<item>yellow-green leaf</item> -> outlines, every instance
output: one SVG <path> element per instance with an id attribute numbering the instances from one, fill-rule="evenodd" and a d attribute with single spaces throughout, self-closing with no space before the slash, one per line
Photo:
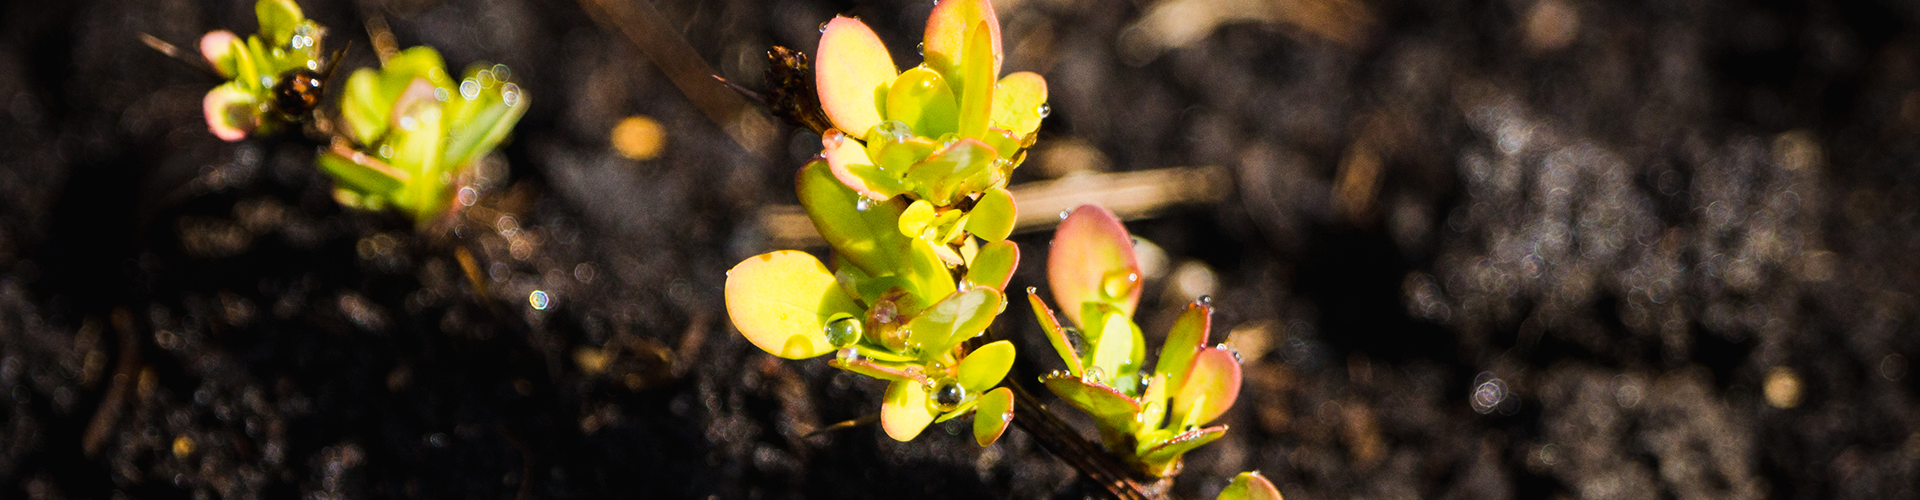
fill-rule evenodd
<path id="1" fill-rule="evenodd" d="M 968 38 L 960 68 L 966 82 L 993 82 L 998 68 L 996 37 L 992 28 L 983 20 L 969 31 Z M 994 84 L 964 85 L 959 92 L 959 126 L 957 132 L 962 138 L 984 139 L 991 118 Z"/>
<path id="2" fill-rule="evenodd" d="M 977 287 L 961 292 L 956 292 L 922 311 L 907 325 L 911 332 L 909 342 L 920 347 L 925 356 L 932 356 L 946 351 L 959 343 L 984 331 L 1005 307 L 1004 297 L 998 290 L 986 287 Z"/>
<path id="3" fill-rule="evenodd" d="M 1239 473 L 1222 492 L 1217 496 L 1215 500 L 1284 500 L 1276 487 L 1257 471 Z"/>
<path id="4" fill-rule="evenodd" d="M 905 187 L 898 180 L 871 163 L 862 143 L 847 136 L 842 131 L 836 129 L 827 131 L 823 137 L 823 154 L 836 179 L 849 188 L 873 201 L 884 201 L 905 191 Z"/>
<path id="5" fill-rule="evenodd" d="M 988 392 L 977 398 L 977 407 L 973 423 L 973 432 L 977 443 L 983 447 L 992 444 L 1003 434 L 1013 419 L 1014 397 L 1009 389 L 1002 387 Z"/>
<path id="6" fill-rule="evenodd" d="M 814 257 L 801 251 L 783 250 L 756 256 L 741 262 L 729 271 L 725 289 L 725 298 L 729 317 L 747 339 L 762 350 L 783 358 L 804 359 L 832 352 L 835 348 L 827 341 L 823 329 L 829 319 L 837 313 L 862 314 L 862 310 L 838 287 L 832 274 Z"/>
<path id="7" fill-rule="evenodd" d="M 860 20 L 843 16 L 838 16 L 827 24 L 816 51 L 815 78 L 822 108 L 836 128 L 859 135 L 883 120 L 879 107 L 886 94 L 886 86 L 895 79 L 897 72 L 890 55 L 877 35 Z"/>
<path id="8" fill-rule="evenodd" d="M 1036 318 L 1043 328 L 1050 343 L 1068 367 L 1071 374 L 1076 377 L 1082 376 L 1084 371 L 1083 354 L 1076 350 L 1071 339 L 1066 336 L 1071 334 L 1060 324 L 1054 312 L 1035 292 L 1033 286 L 1027 289 L 1029 301 Z"/>
<path id="9" fill-rule="evenodd" d="M 909 126 L 915 135 L 925 137 L 939 137 L 945 134 L 956 132 L 958 128 L 958 107 L 955 94 L 939 73 L 923 65 L 900 74 L 889 87 L 885 107 L 886 119 L 901 121 Z"/>
<path id="10" fill-rule="evenodd" d="M 1015 349 L 1010 341 L 1000 340 L 977 348 L 962 359 L 957 369 L 957 380 L 970 393 L 978 394 L 995 386 L 1003 379 L 1015 360 Z"/>
<path id="11" fill-rule="evenodd" d="M 990 187 L 992 179 L 984 178 L 997 154 L 990 146 L 976 139 L 961 139 L 923 161 L 910 167 L 906 176 L 906 181 L 915 186 L 926 200 L 940 207 L 948 206 L 964 195 Z"/>
<path id="12" fill-rule="evenodd" d="M 1010 280 L 1019 262 L 1019 254 L 1018 245 L 1009 240 L 1001 240 L 979 247 L 967 270 L 966 280 L 978 286 L 985 286 L 1003 290 Z"/>
<path id="13" fill-rule="evenodd" d="M 1016 72 L 1000 79 L 993 93 L 993 105 L 991 126 L 1012 132 L 1017 136 L 1023 137 L 1037 130 L 1044 116 L 1042 108 L 1047 105 L 1048 89 L 1044 77 L 1032 72 Z M 1006 154 L 1011 154 L 1010 150 L 1002 152 Z"/>
<path id="14" fill-rule="evenodd" d="M 1076 408 L 1094 418 L 1104 434 L 1130 433 L 1137 428 L 1138 423 L 1133 418 L 1140 409 L 1135 401 L 1105 385 L 1090 383 L 1079 377 L 1049 375 L 1041 379 L 1049 390 Z"/>
<path id="15" fill-rule="evenodd" d="M 1152 465 L 1169 464 L 1178 459 L 1185 453 L 1222 437 L 1227 430 L 1227 426 L 1215 426 L 1183 432 L 1161 442 L 1141 443 L 1137 452 L 1142 461 Z"/>
<path id="16" fill-rule="evenodd" d="M 1099 206 L 1083 205 L 1074 210 L 1056 230 L 1048 258 L 1048 275 L 1054 298 L 1072 322 L 1091 328 L 1080 315 L 1084 304 L 1090 302 L 1111 303 L 1129 317 L 1133 314 L 1141 292 L 1139 268 L 1133 248 L 1131 236 L 1113 213 Z"/>
<path id="17" fill-rule="evenodd" d="M 883 404 L 881 416 L 882 426 L 889 437 L 902 442 L 909 441 L 916 437 L 937 417 L 928 402 L 928 395 L 923 383 L 911 380 L 894 380 L 888 387 Z"/>
<path id="18" fill-rule="evenodd" d="M 998 75 L 1000 70 L 1001 38 L 997 16 L 989 0 L 945 0 L 937 3 L 928 18 L 923 38 L 922 49 L 928 65 L 948 78 L 950 84 L 957 92 L 962 91 L 966 85 L 958 67 L 962 62 L 970 30 L 983 22 L 988 26 L 992 58 L 991 75 Z"/>
<path id="19" fill-rule="evenodd" d="M 216 30 L 206 34 L 200 39 L 199 48 L 203 56 L 219 75 L 226 78 L 233 78 L 238 72 L 238 63 L 237 58 L 240 52 L 244 52 L 244 45 L 233 32 L 225 30 Z"/>
<path id="20" fill-rule="evenodd" d="M 1010 235 L 1016 220 L 1017 206 L 1012 195 L 1005 188 L 995 187 L 985 191 L 969 215 L 967 231 L 989 242 L 997 242 L 1003 240 Z"/>
<path id="21" fill-rule="evenodd" d="M 273 45 L 286 45 L 294 30 L 305 18 L 299 6 L 292 0 L 259 0 L 256 4 L 255 8 L 261 34 L 266 36 Z"/>
<path id="22" fill-rule="evenodd" d="M 1196 301 L 1188 306 L 1170 329 L 1159 355 L 1154 372 L 1169 375 L 1168 393 L 1178 394 L 1184 383 L 1188 368 L 1195 355 L 1204 347 L 1210 327 L 1212 309 L 1209 303 Z"/>
<path id="23" fill-rule="evenodd" d="M 1235 403 L 1242 383 L 1242 369 L 1237 356 L 1231 351 L 1222 347 L 1208 347 L 1196 353 L 1180 390 L 1174 394 L 1170 407 L 1172 422 L 1178 425 L 1203 425 L 1221 415 Z"/>

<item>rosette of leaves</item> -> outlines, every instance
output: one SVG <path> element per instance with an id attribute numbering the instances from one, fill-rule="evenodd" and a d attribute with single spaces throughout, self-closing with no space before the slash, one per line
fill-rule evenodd
<path id="1" fill-rule="evenodd" d="M 1239 473 L 1216 498 L 1216 500 L 1284 500 L 1277 488 L 1257 471 Z"/>
<path id="2" fill-rule="evenodd" d="M 347 137 L 337 138 L 318 158 L 319 166 L 335 180 L 335 198 L 344 205 L 369 210 L 393 208 L 410 215 L 420 226 L 436 219 L 451 205 L 457 175 L 493 150 L 503 140 L 528 107 L 529 99 L 517 85 L 509 81 L 510 71 L 505 65 L 474 64 L 457 81 L 451 78 L 439 53 L 430 47 L 412 47 L 389 58 L 380 70 L 361 68 L 348 78 L 338 107 Z"/>
<path id="3" fill-rule="evenodd" d="M 727 310 L 736 327 L 759 348 L 782 358 L 805 359 L 836 353 L 832 366 L 889 382 L 880 416 L 883 430 L 895 440 L 909 441 L 932 423 L 972 414 L 975 438 L 983 447 L 998 439 L 1012 419 L 1013 392 L 997 386 L 1013 364 L 1015 353 L 1011 342 L 997 341 L 973 348 L 968 341 L 980 336 L 1005 307 L 1004 289 L 1019 261 L 1018 246 L 1007 240 L 1017 207 L 1004 187 L 1007 175 L 1020 161 L 1041 119 L 1046 87 L 1040 76 L 1024 72 L 996 81 L 1000 56 L 998 25 L 990 4 L 980 0 L 947 0 L 932 9 L 924 45 L 927 63 L 900 74 L 876 35 L 858 20 L 841 16 L 824 25 L 815 70 L 819 99 L 834 128 L 823 134 L 823 152 L 799 171 L 796 185 L 802 207 L 832 250 L 831 268 L 803 251 L 778 251 L 747 259 L 729 271 L 726 289 Z"/>
<path id="4" fill-rule="evenodd" d="M 286 124 L 298 121 L 301 115 L 311 111 L 318 98 L 318 93 L 303 91 L 310 87 L 316 89 L 321 85 L 313 76 L 322 69 L 320 43 L 326 29 L 303 16 L 303 11 L 291 0 L 260 0 L 254 5 L 260 31 L 243 39 L 227 29 L 209 32 L 199 40 L 199 50 L 213 70 L 228 81 L 208 92 L 203 101 L 203 109 L 210 131 L 224 141 L 238 141 L 255 132 L 269 133 Z"/>
<path id="5" fill-rule="evenodd" d="M 1221 437 L 1227 426 L 1204 426 L 1233 406 L 1242 383 L 1239 356 L 1225 346 L 1206 346 L 1212 311 L 1210 300 L 1204 297 L 1188 306 L 1172 327 L 1151 371 L 1144 370 L 1146 350 L 1141 329 L 1131 320 L 1141 292 L 1139 268 L 1129 233 L 1116 217 L 1104 208 L 1088 205 L 1075 209 L 1058 227 L 1050 250 L 1048 276 L 1054 300 L 1062 306 L 1065 322 L 1029 287 L 1028 294 L 1035 314 L 1067 368 L 1041 377 L 1047 388 L 1075 408 L 1093 417 L 1105 446 L 1144 473 L 1159 478 L 1177 473 L 1183 453 Z"/>

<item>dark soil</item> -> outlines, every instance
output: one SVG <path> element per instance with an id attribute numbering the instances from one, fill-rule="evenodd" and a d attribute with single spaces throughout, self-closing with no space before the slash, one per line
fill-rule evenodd
<path id="1" fill-rule="evenodd" d="M 1227 437 L 1192 454 L 1174 492 L 1209 499 L 1235 471 L 1261 469 L 1290 498 L 1912 498 L 1920 495 L 1920 378 L 1909 367 L 1920 346 L 1920 8 L 1909 2 L 1162 0 L 1237 19 L 1218 24 L 1168 17 L 1198 37 L 1163 44 L 1153 2 L 1001 0 L 1009 70 L 1038 70 L 1052 83 L 1052 114 L 1020 182 L 1079 168 L 1127 171 L 1203 164 L 1228 168 L 1234 188 L 1218 203 L 1179 207 L 1129 226 L 1165 254 L 1139 315 L 1151 337 L 1196 293 L 1210 293 L 1249 370 Z M 813 428 L 875 412 L 881 386 L 810 361 L 777 361 L 732 332 L 721 300 L 725 269 L 772 246 L 757 217 L 764 206 L 793 202 L 791 179 L 817 137 L 748 119 L 773 154 L 752 154 L 697 109 L 639 48 L 574 2 L 301 2 L 330 32 L 329 48 L 354 41 L 345 69 L 374 65 L 364 21 L 383 14 L 402 46 L 433 44 L 457 68 L 480 59 L 508 64 L 534 103 L 509 144 L 483 166 L 495 185 L 453 230 L 418 232 L 397 216 L 344 211 L 311 161 L 316 143 L 295 134 L 225 144 L 206 132 L 198 104 L 215 79 L 139 44 L 137 31 L 186 45 L 210 29 L 253 30 L 252 1 L 17 1 L 0 8 L 0 498 L 1078 498 L 1096 492 L 1019 430 L 982 451 L 954 424 L 903 445 L 870 426 L 808 438 Z M 662 1 L 656 6 L 720 75 L 758 89 L 768 45 L 813 49 L 817 25 L 839 12 L 862 16 L 908 64 L 930 2 Z M 664 157 L 630 161 L 608 147 L 609 128 L 636 113 L 668 125 Z M 1021 382 L 1052 368 L 1023 302 L 1016 300 L 997 329 L 1022 343 Z M 1046 234 L 1018 236 L 1028 258 L 1011 287 L 1042 286 Z M 545 311 L 530 306 L 535 289 L 553 298 Z"/>

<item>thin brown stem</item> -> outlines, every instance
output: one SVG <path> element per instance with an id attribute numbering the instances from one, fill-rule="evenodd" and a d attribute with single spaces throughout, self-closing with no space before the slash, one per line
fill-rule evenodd
<path id="1" fill-rule="evenodd" d="M 1103 487 L 1114 499 L 1127 500 L 1165 499 L 1166 480 L 1156 481 L 1150 485 L 1140 483 L 1127 465 L 1118 460 L 1099 445 L 1088 440 L 1054 415 L 1031 394 L 1018 384 L 1009 381 L 1002 384 L 1012 389 L 1016 398 L 1014 424 L 1038 441 L 1043 448 L 1072 466 L 1087 478 Z"/>

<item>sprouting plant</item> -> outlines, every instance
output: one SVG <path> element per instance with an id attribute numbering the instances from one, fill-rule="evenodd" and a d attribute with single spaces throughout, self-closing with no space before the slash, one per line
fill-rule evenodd
<path id="1" fill-rule="evenodd" d="M 303 121 L 318 105 L 324 83 L 338 61 L 338 53 L 329 61 L 322 62 L 320 48 L 325 29 L 303 15 L 302 10 L 291 0 L 260 0 L 255 6 L 260 32 L 243 39 L 228 30 L 209 31 L 199 42 L 200 52 L 216 73 L 230 80 L 208 92 L 203 101 L 204 114 L 211 132 L 225 141 L 238 141 L 253 133 L 271 133 L 286 125 Z"/>
<path id="2" fill-rule="evenodd" d="M 1239 473 L 1216 498 L 1216 500 L 1283 500 L 1281 495 L 1275 487 L 1257 471 Z"/>
<path id="3" fill-rule="evenodd" d="M 1242 381 L 1239 356 L 1224 346 L 1206 346 L 1212 311 L 1210 299 L 1203 297 L 1188 306 L 1171 328 L 1152 371 L 1144 371 L 1145 347 L 1141 330 L 1131 319 L 1141 292 L 1140 273 L 1129 232 L 1110 211 L 1091 205 L 1076 208 L 1057 229 L 1049 256 L 1049 285 L 1068 322 L 1063 324 L 1032 287 L 1027 290 L 1035 314 L 1067 368 L 1041 378 L 1047 387 L 1069 404 L 1093 417 L 1105 446 L 1141 472 L 1153 477 L 1168 477 L 1178 472 L 1182 454 L 1223 436 L 1227 426 L 1201 427 L 1225 412 L 1235 401 Z"/>
<path id="4" fill-rule="evenodd" d="M 986 0 L 947 0 L 932 9 L 922 46 L 927 62 L 901 73 L 874 32 L 855 18 L 838 17 L 823 25 L 814 76 L 820 104 L 832 127 L 823 133 L 823 152 L 798 173 L 797 189 L 802 207 L 833 251 L 832 269 L 802 251 L 778 251 L 750 258 L 730 270 L 725 292 L 729 315 L 738 329 L 759 348 L 782 358 L 805 359 L 837 352 L 833 367 L 889 381 L 881 413 L 882 428 L 895 440 L 909 441 L 932 423 L 974 413 L 974 436 L 983 447 L 998 438 L 1011 420 L 1014 395 L 998 387 L 1016 356 L 1012 344 L 1003 340 L 971 348 L 968 341 L 981 335 L 1005 306 L 1004 289 L 1020 259 L 1017 245 L 1007 240 L 1017 208 L 1005 185 L 1010 171 L 1021 163 L 1045 112 L 1046 82 L 1034 73 L 1016 73 L 997 80 L 1002 53 L 997 18 Z"/>
<path id="5" fill-rule="evenodd" d="M 404 49 L 383 63 L 383 69 L 361 68 L 349 76 L 339 106 L 346 137 L 337 137 L 318 157 L 319 166 L 336 180 L 335 198 L 344 205 L 371 210 L 395 208 L 411 216 L 418 225 L 426 225 L 446 211 L 453 201 L 455 183 L 460 173 L 492 150 L 503 139 L 526 110 L 530 99 L 510 79 L 510 71 L 505 65 L 471 65 L 460 81 L 452 80 L 438 51 L 424 46 Z"/>

